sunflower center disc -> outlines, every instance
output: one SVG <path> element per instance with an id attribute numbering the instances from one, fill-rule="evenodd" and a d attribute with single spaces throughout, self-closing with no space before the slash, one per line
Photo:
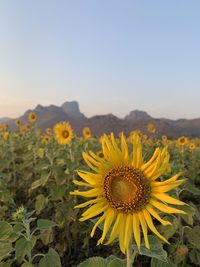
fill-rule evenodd
<path id="1" fill-rule="evenodd" d="M 68 138 L 69 134 L 69 133 L 66 129 L 65 132 L 64 130 L 62 134 L 64 138 Z"/>
<path id="2" fill-rule="evenodd" d="M 150 195 L 150 186 L 146 178 L 143 173 L 139 170 L 133 167 L 129 166 L 119 166 L 121 167 L 114 168 L 107 174 L 104 180 L 104 193 L 105 197 L 113 208 L 120 210 L 125 213 L 136 212 L 142 210 L 144 206 L 148 203 Z"/>

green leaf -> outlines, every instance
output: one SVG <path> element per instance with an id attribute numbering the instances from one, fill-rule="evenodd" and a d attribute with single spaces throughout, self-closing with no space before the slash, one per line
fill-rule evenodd
<path id="1" fill-rule="evenodd" d="M 38 214 L 39 213 L 40 213 L 41 210 L 44 209 L 45 206 L 48 202 L 48 198 L 46 198 L 43 194 L 39 194 L 36 198 L 35 204 L 35 208 Z"/>
<path id="2" fill-rule="evenodd" d="M 53 242 L 54 238 L 53 232 L 50 228 L 49 230 L 46 230 L 41 233 L 40 237 L 44 245 L 46 245 L 46 246 L 52 242 Z"/>
<path id="3" fill-rule="evenodd" d="M 50 229 L 55 226 L 56 226 L 56 225 L 53 221 L 45 219 L 38 219 L 37 222 L 37 227 L 41 230 L 46 230 Z"/>
<path id="4" fill-rule="evenodd" d="M 183 190 L 187 190 L 188 191 L 194 195 L 195 195 L 199 196 L 200 194 L 200 190 L 193 184 L 189 182 L 187 182 L 187 183 Z"/>
<path id="5" fill-rule="evenodd" d="M 46 174 L 48 173 L 43 173 L 41 178 L 33 182 L 31 186 L 30 190 L 33 190 L 41 186 L 44 186 L 47 182 L 51 174 L 51 173 Z"/>
<path id="6" fill-rule="evenodd" d="M 50 248 L 47 254 L 41 259 L 39 263 L 39 267 L 62 267 L 61 264 L 60 258 L 58 254 L 54 249 Z"/>
<path id="7" fill-rule="evenodd" d="M 32 247 L 32 243 L 33 242 L 29 241 L 23 237 L 24 238 L 22 238 L 18 240 L 17 241 L 15 245 L 15 253 L 16 257 L 19 262 L 22 262 L 23 258 L 24 260 L 25 255 L 28 255 L 31 251 Z"/>
<path id="8" fill-rule="evenodd" d="M 140 248 L 140 252 L 138 251 L 138 247 L 135 245 L 133 245 L 133 249 L 137 251 L 139 254 L 151 257 L 152 258 L 156 258 L 162 261 L 167 262 L 167 253 L 163 248 L 163 246 L 160 240 L 154 236 L 148 236 L 150 245 L 150 249 L 147 249 L 144 244 L 145 243 L 142 243 Z"/>
<path id="9" fill-rule="evenodd" d="M 106 260 L 104 258 L 100 257 L 93 257 L 89 258 L 83 262 L 78 265 L 77 267 L 95 267 L 93 266 L 98 267 L 106 267 Z"/>
<path id="10" fill-rule="evenodd" d="M 30 263 L 26 262 L 27 263 L 23 263 L 21 267 L 33 267 L 35 266 Z"/>
<path id="11" fill-rule="evenodd" d="M 15 260 L 16 259 L 11 259 L 9 260 L 4 261 L 6 262 L 1 262 L 0 265 L 0 267 L 10 267 Z"/>
<path id="12" fill-rule="evenodd" d="M 6 242 L 0 242 L 0 261 L 5 258 L 9 256 L 9 255 L 13 250 L 12 244 L 8 242 L 4 243 Z"/>
<path id="13" fill-rule="evenodd" d="M 4 221 L 0 221 L 0 240 L 6 240 L 10 235 L 13 231 L 12 226 L 8 223 Z"/>
<path id="14" fill-rule="evenodd" d="M 195 214 L 195 210 L 194 207 L 190 206 L 182 206 L 179 208 L 187 213 L 185 214 L 181 214 L 181 216 L 186 223 L 190 225 L 193 225 L 193 218 Z"/>
<path id="15" fill-rule="evenodd" d="M 62 200 L 63 196 L 66 195 L 66 187 L 64 186 L 60 186 L 54 185 L 56 186 L 52 186 L 51 189 L 51 199 L 54 201 L 58 200 Z"/>
<path id="16" fill-rule="evenodd" d="M 200 226 L 196 225 L 198 226 L 196 226 L 193 228 L 188 228 L 190 227 L 185 228 L 185 233 L 189 242 L 195 247 L 199 249 L 200 249 Z"/>
<path id="17" fill-rule="evenodd" d="M 196 249 L 192 249 L 189 254 L 189 257 L 192 263 L 196 264 L 198 267 L 200 264 L 200 254 L 198 250 Z"/>
<path id="18" fill-rule="evenodd" d="M 177 266 L 172 263 L 170 262 L 165 262 L 158 260 L 160 259 L 152 258 L 151 261 L 151 267 L 175 267 Z"/>
<path id="19" fill-rule="evenodd" d="M 175 233 L 176 231 L 179 227 L 179 222 L 178 218 L 175 218 L 172 223 L 171 225 L 165 225 L 167 226 L 161 225 L 159 225 L 158 228 L 159 232 L 167 239 L 171 238 Z"/>
<path id="20" fill-rule="evenodd" d="M 105 267 L 126 267 L 126 260 L 123 260 L 116 258 L 112 260 L 107 264 L 107 266 Z"/>

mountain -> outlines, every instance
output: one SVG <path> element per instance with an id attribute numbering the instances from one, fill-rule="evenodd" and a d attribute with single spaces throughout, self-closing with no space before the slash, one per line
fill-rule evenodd
<path id="1" fill-rule="evenodd" d="M 0 118 L 0 123 L 5 123 L 9 120 L 11 119 L 7 117 L 2 117 L 4 118 Z"/>
<path id="2" fill-rule="evenodd" d="M 98 136 L 102 135 L 103 133 L 107 133 L 114 132 L 115 134 L 119 134 L 119 132 L 123 131 L 127 134 L 134 130 L 138 129 L 147 134 L 147 124 L 150 122 L 154 124 L 157 129 L 158 135 L 166 135 L 171 138 L 175 138 L 179 136 L 185 135 L 191 137 L 200 137 L 200 118 L 187 120 L 187 119 L 172 120 L 163 118 L 154 118 L 144 111 L 136 110 L 132 111 L 122 119 L 117 117 L 112 114 L 103 115 L 99 115 L 88 118 L 82 113 L 80 111 L 78 102 L 74 101 L 67 101 L 60 106 L 52 105 L 47 106 L 37 105 L 35 109 L 31 110 L 27 110 L 19 119 L 24 123 L 27 123 L 27 115 L 32 111 L 38 116 L 37 124 L 43 131 L 48 127 L 53 127 L 57 122 L 64 121 L 69 121 L 77 135 L 82 135 L 82 128 L 86 126 L 90 127 L 93 135 Z M 16 129 L 15 120 L 7 118 L 2 118 L 0 121 L 1 123 L 2 119 L 5 124 L 6 122 L 11 129 Z"/>

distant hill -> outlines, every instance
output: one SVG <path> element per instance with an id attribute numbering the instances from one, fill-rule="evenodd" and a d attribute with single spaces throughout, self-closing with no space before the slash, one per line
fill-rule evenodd
<path id="1" fill-rule="evenodd" d="M 144 111 L 134 110 L 132 111 L 122 119 L 117 117 L 112 114 L 103 115 L 99 115 L 88 118 L 82 113 L 80 111 L 78 102 L 73 101 L 64 103 L 60 107 L 55 105 L 51 105 L 47 106 L 37 105 L 35 109 L 31 110 L 27 110 L 19 119 L 24 123 L 28 122 L 27 121 L 27 116 L 31 111 L 35 112 L 38 117 L 37 125 L 44 131 L 47 127 L 53 127 L 57 122 L 64 121 L 69 121 L 77 135 L 81 135 L 83 127 L 87 126 L 91 128 L 92 132 L 95 136 L 99 136 L 104 133 L 108 133 L 113 132 L 117 134 L 123 130 L 126 134 L 133 130 L 139 129 L 145 133 L 147 133 L 146 125 L 151 122 L 155 125 L 157 129 L 158 135 L 166 134 L 168 137 L 173 138 L 184 135 L 191 137 L 200 137 L 200 118 L 187 120 L 188 119 L 183 119 L 173 120 L 162 118 L 154 118 L 152 117 Z M 15 129 L 14 119 L 2 118 L 0 122 L 7 123 L 11 129 Z"/>

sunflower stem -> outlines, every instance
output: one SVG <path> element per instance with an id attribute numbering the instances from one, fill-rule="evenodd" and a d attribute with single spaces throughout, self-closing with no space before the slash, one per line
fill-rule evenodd
<path id="1" fill-rule="evenodd" d="M 132 243 L 131 241 L 127 250 L 126 257 L 127 255 L 127 267 L 132 267 L 133 264 L 135 259 L 136 253 L 136 251 L 133 251 L 132 247 Z"/>

